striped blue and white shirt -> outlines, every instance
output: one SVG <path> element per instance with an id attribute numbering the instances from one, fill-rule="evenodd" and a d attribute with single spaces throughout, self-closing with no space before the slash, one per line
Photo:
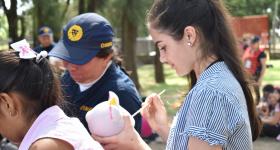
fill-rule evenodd
<path id="1" fill-rule="evenodd" d="M 188 148 L 188 140 L 190 136 L 195 137 L 208 143 L 211 145 L 221 145 L 224 150 L 249 150 L 253 149 L 251 131 L 247 109 L 245 96 L 240 85 L 228 68 L 224 62 L 217 62 L 204 71 L 199 78 L 195 86 L 191 90 L 185 99 L 184 103 L 174 118 L 173 123 L 171 127 L 166 149 L 171 150 L 184 150 Z"/>

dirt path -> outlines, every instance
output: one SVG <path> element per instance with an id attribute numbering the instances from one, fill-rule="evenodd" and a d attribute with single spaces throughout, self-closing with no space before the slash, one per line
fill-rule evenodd
<path id="1" fill-rule="evenodd" d="M 254 150 L 280 150 L 280 142 L 278 142 L 271 138 L 260 138 L 255 142 L 254 143 Z M 164 150 L 166 145 L 161 142 L 153 142 L 149 144 L 152 148 L 154 150 Z"/>

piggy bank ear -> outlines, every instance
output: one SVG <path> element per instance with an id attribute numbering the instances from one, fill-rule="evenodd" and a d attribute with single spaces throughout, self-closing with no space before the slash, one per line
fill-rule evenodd
<path id="1" fill-rule="evenodd" d="M 108 101 L 110 105 L 113 105 L 118 106 L 119 104 L 119 100 L 118 96 L 114 93 L 115 92 L 109 91 L 109 97 Z"/>

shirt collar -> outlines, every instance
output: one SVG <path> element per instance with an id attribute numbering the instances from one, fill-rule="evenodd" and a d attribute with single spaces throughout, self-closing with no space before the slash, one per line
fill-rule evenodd
<path id="1" fill-rule="evenodd" d="M 110 61 L 107 65 L 105 69 L 101 75 L 95 80 L 92 81 L 88 83 L 78 83 L 77 81 L 77 83 L 79 86 L 80 92 L 83 92 L 88 89 L 102 78 L 102 77 L 108 69 L 112 63 L 112 61 Z"/>
<path id="2" fill-rule="evenodd" d="M 196 81 L 199 82 L 200 82 L 204 80 L 213 74 L 219 72 L 225 65 L 224 61 L 219 61 L 213 64 L 203 71 L 198 80 Z"/>

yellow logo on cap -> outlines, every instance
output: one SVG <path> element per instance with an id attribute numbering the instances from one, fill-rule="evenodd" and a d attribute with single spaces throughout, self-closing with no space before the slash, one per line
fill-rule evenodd
<path id="1" fill-rule="evenodd" d="M 112 42 L 108 42 L 106 43 L 101 43 L 100 47 L 103 48 L 111 47 L 113 44 Z"/>
<path id="2" fill-rule="evenodd" d="M 48 28 L 44 28 L 43 31 L 44 33 L 48 33 L 49 31 L 49 29 Z"/>
<path id="3" fill-rule="evenodd" d="M 68 39 L 72 41 L 77 41 L 81 39 L 83 35 L 83 31 L 81 27 L 82 26 L 76 25 L 71 26 L 68 30 L 68 34 L 67 32 L 68 36 Z"/>

